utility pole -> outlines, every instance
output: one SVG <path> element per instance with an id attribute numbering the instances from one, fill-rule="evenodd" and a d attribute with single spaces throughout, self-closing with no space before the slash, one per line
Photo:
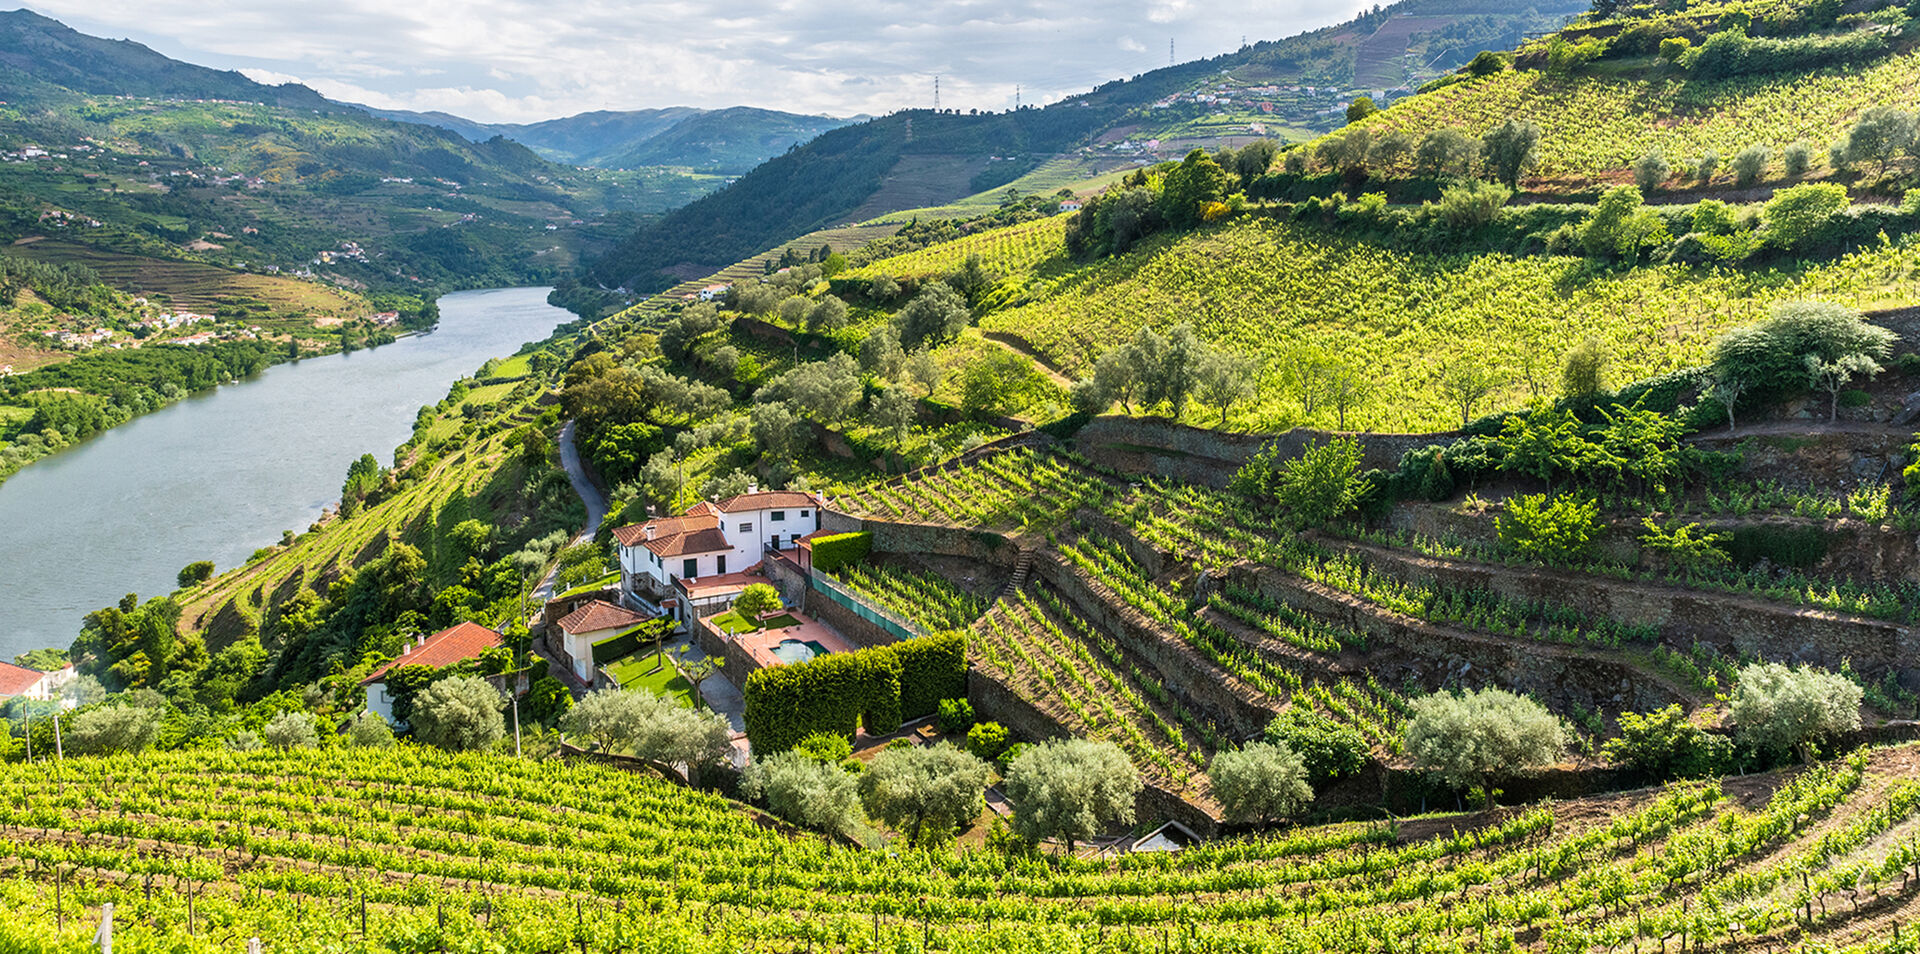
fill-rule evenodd
<path id="1" fill-rule="evenodd" d="M 513 708 L 514 728 L 516 747 L 516 758 L 522 758 L 522 751 L 520 721 L 518 715 L 518 703 L 519 697 L 516 692 L 513 696 Z"/>
<path id="2" fill-rule="evenodd" d="M 1016 113 L 1021 107 L 1021 88 L 1017 83 L 1016 87 L 1015 106 Z"/>
<path id="3" fill-rule="evenodd" d="M 61 730 L 59 716 L 59 704 L 56 700 L 56 707 L 52 717 L 54 732 L 56 739 L 56 757 L 59 762 L 64 760 L 63 744 L 61 736 Z"/>
<path id="4" fill-rule="evenodd" d="M 934 111 L 937 113 L 940 109 L 940 76 L 936 75 L 934 83 Z"/>
<path id="5" fill-rule="evenodd" d="M 1174 39 L 1170 37 L 1169 44 L 1169 62 L 1168 64 L 1170 67 L 1175 65 L 1175 52 Z"/>

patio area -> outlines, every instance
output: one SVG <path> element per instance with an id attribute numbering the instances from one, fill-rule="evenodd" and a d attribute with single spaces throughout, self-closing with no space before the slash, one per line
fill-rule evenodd
<path id="1" fill-rule="evenodd" d="M 806 661 L 818 655 L 853 652 L 854 648 L 844 637 L 826 625 L 797 612 L 786 611 L 769 621 L 772 625 L 764 629 L 729 635 L 758 669 Z"/>

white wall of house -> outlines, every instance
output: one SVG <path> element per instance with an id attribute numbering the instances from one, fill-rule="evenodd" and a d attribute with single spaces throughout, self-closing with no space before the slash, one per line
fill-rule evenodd
<path id="1" fill-rule="evenodd" d="M 743 511 L 721 514 L 721 530 L 731 549 L 723 551 L 666 557 L 658 556 L 641 544 L 619 547 L 619 561 L 628 592 L 636 591 L 635 577 L 648 577 L 660 591 L 668 590 L 675 579 L 694 578 L 740 572 L 761 561 L 776 538 L 780 549 L 791 548 L 797 540 L 820 529 L 820 514 L 816 505 L 802 507 Z M 695 573 L 686 573 L 690 559 Z"/>
<path id="2" fill-rule="evenodd" d="M 367 708 L 378 715 L 389 724 L 395 723 L 392 706 L 394 700 L 388 693 L 386 684 L 382 682 L 373 682 L 366 685 Z"/>
<path id="3" fill-rule="evenodd" d="M 595 674 L 595 667 L 592 656 L 592 643 L 617 635 L 623 628 L 617 627 L 578 633 L 562 632 L 562 648 L 571 661 L 575 675 L 584 682 L 591 684 Z"/>

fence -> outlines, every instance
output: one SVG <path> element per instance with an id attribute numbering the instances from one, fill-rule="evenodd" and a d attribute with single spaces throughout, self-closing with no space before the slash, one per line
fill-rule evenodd
<path id="1" fill-rule="evenodd" d="M 929 635 L 929 630 L 871 603 L 826 574 L 816 572 L 811 575 L 812 588 L 857 616 L 879 627 L 898 640 L 904 640 Z"/>

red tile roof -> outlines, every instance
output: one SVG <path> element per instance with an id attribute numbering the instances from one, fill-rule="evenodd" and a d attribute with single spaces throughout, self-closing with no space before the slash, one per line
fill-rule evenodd
<path id="1" fill-rule="evenodd" d="M 601 600 L 591 600 L 556 623 L 562 631 L 568 633 L 586 633 L 637 625 L 646 621 L 648 617 Z"/>
<path id="2" fill-rule="evenodd" d="M 377 681 L 390 670 L 404 665 L 425 665 L 440 668 L 465 660 L 476 658 L 483 650 L 504 645 L 501 635 L 496 631 L 472 622 L 464 622 L 427 637 L 423 644 L 413 644 L 400 656 L 377 669 L 362 681 L 363 685 Z"/>
<path id="3" fill-rule="evenodd" d="M 615 529 L 613 533 L 617 541 L 624 547 L 643 547 L 661 556 L 675 556 L 691 553 L 725 552 L 734 548 L 727 541 L 718 515 L 690 514 L 682 517 L 661 518 L 642 524 L 631 525 Z M 647 538 L 647 527 L 653 527 L 652 539 Z"/>
<path id="4" fill-rule="evenodd" d="M 714 527 L 666 537 L 659 537 L 643 543 L 646 548 L 663 557 L 680 556 L 688 554 L 727 552 L 734 549 L 720 528 Z"/>
<path id="5" fill-rule="evenodd" d="M 810 493 L 790 491 L 761 491 L 728 498 L 718 503 L 719 510 L 729 513 L 751 510 L 762 510 L 780 508 L 805 508 L 817 506 L 818 499 Z"/>
<path id="6" fill-rule="evenodd" d="M 38 671 L 4 662 L 0 662 L 0 697 L 18 696 L 33 688 L 46 674 Z"/>

